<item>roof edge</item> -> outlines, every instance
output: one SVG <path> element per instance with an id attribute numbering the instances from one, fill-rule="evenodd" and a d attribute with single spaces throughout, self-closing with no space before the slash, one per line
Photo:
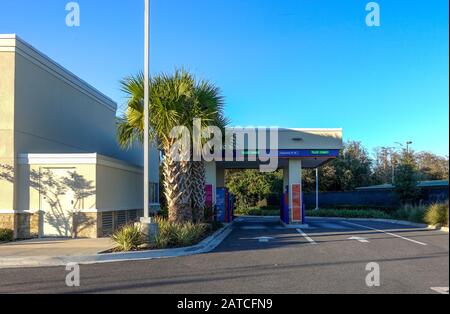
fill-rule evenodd
<path id="1" fill-rule="evenodd" d="M 109 109 L 115 112 L 118 107 L 116 102 L 75 74 L 52 59 L 44 53 L 31 45 L 16 34 L 0 34 L 0 51 L 13 51 L 20 54 L 39 66 L 51 71 L 70 83 L 82 91 L 90 96 Z M 13 40 L 14 43 L 7 42 Z"/>

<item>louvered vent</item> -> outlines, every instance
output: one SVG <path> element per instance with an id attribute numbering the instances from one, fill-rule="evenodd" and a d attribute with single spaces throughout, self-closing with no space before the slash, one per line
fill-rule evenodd
<path id="1" fill-rule="evenodd" d="M 102 216 L 102 230 L 103 236 L 110 236 L 113 232 L 113 214 L 111 213 L 103 213 Z"/>
<path id="2" fill-rule="evenodd" d="M 137 211 L 133 210 L 129 212 L 129 222 L 137 222 Z"/>
<path id="3" fill-rule="evenodd" d="M 124 211 L 119 211 L 121 212 L 117 212 L 117 228 L 120 228 L 127 224 L 126 216 L 126 212 Z"/>

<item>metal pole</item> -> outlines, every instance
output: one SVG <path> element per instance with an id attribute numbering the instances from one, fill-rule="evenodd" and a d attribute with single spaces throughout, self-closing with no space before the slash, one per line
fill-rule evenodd
<path id="1" fill-rule="evenodd" d="M 319 210 L 319 168 L 316 168 L 316 210 Z"/>
<path id="2" fill-rule="evenodd" d="M 395 166 L 393 161 L 391 161 L 392 165 L 392 185 L 395 185 Z"/>
<path id="3" fill-rule="evenodd" d="M 144 43 L 144 218 L 149 219 L 150 215 L 149 206 L 149 141 L 149 96 L 150 92 L 149 87 L 149 60 L 150 54 L 149 47 L 150 49 L 149 42 L 150 6 L 150 0 L 145 0 L 145 20 L 144 24 L 145 29 L 144 34 L 145 34 Z"/>

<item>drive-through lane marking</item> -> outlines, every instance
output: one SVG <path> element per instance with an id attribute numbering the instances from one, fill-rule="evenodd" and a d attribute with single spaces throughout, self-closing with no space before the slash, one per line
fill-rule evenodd
<path id="1" fill-rule="evenodd" d="M 345 221 L 342 221 L 342 223 L 343 223 L 359 227 L 367 229 L 372 230 L 379 232 L 395 237 L 411 242 L 417 244 L 424 246 L 428 246 L 426 245 L 428 244 L 421 242 L 411 239 L 392 233 L 386 231 L 370 227 L 363 225 L 358 224 Z"/>
<path id="2" fill-rule="evenodd" d="M 304 232 L 300 229 L 297 229 L 298 232 L 309 242 L 311 243 L 309 244 L 317 245 L 317 243 Z"/>

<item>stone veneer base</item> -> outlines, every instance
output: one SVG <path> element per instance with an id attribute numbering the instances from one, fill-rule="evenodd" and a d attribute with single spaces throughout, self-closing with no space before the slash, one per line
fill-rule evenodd
<path id="1" fill-rule="evenodd" d="M 110 236 L 114 231 L 127 224 L 139 221 L 143 214 L 143 210 L 138 210 L 128 210 L 88 213 L 75 213 L 73 216 L 73 238 L 97 238 Z M 0 213 L 0 229 L 8 229 L 13 230 L 15 239 L 25 239 L 36 238 L 43 234 L 43 215 L 40 211 L 35 213 Z"/>

